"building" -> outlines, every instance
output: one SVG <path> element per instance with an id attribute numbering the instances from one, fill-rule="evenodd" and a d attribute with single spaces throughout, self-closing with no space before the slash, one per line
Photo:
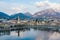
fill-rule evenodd
<path id="1" fill-rule="evenodd" d="M 20 24 L 20 17 L 18 15 L 18 19 L 17 23 Z"/>

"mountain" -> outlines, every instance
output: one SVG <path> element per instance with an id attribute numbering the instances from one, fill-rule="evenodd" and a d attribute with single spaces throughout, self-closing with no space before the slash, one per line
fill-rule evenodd
<path id="1" fill-rule="evenodd" d="M 18 14 L 11 15 L 10 19 L 18 19 L 18 15 L 20 18 L 20 19 L 24 20 L 22 19 L 28 19 L 32 17 L 25 15 L 27 14 L 21 13 L 16 13 Z"/>
<path id="2" fill-rule="evenodd" d="M 28 12 L 25 12 L 27 13 L 23 13 L 26 15 L 32 17 L 32 14 Z"/>
<path id="3" fill-rule="evenodd" d="M 32 14 L 28 12 L 24 13 L 24 15 L 29 16 L 31 18 L 32 18 Z"/>
<path id="4" fill-rule="evenodd" d="M 1 12 L 0 13 L 0 19 L 3 19 L 1 18 L 5 19 L 9 19 L 9 15 L 5 14 L 7 13 Z"/>
<path id="5" fill-rule="evenodd" d="M 60 18 L 60 13 L 55 11 L 54 9 L 46 9 L 35 13 L 33 16 L 33 18 L 38 18 L 45 17 L 56 18 Z"/>

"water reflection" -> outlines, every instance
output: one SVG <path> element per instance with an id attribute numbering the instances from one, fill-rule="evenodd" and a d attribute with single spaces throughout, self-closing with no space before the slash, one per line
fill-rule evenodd
<path id="1" fill-rule="evenodd" d="M 50 34 L 49 40 L 60 40 L 60 33 L 54 32 L 51 36 Z"/>
<path id="2" fill-rule="evenodd" d="M 20 32 L 20 30 L 10 31 L 6 31 L 0 32 L 0 39 L 3 40 L 60 40 L 60 33 L 59 32 L 55 32 L 49 31 L 51 32 L 38 30 L 31 29 L 29 30 L 24 30 L 26 31 L 21 30 Z"/>
<path id="3" fill-rule="evenodd" d="M 6 35 L 10 35 L 10 31 L 1 31 L 0 34 L 0 36 Z"/>

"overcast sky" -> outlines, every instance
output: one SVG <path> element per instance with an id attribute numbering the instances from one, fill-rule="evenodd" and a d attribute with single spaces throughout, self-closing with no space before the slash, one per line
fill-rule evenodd
<path id="1" fill-rule="evenodd" d="M 57 9 L 59 12 L 60 10 L 60 0 L 0 0 L 0 12 L 4 12 L 8 14 L 9 15 L 21 12 L 25 13 L 23 12 L 31 12 L 29 13 L 34 14 L 36 12 L 40 11 L 44 9 L 50 8 Z"/>

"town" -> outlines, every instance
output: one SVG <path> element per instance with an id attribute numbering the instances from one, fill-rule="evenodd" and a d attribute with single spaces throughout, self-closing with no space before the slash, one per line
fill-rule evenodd
<path id="1" fill-rule="evenodd" d="M 19 16 L 18 15 L 18 20 L 13 19 L 11 20 L 4 19 L 0 19 L 0 30 L 3 28 L 7 29 L 5 28 L 9 29 L 10 27 L 14 27 L 10 29 L 14 29 L 15 25 L 16 26 L 15 30 L 16 29 L 19 27 L 20 29 L 20 25 L 22 27 L 23 26 L 27 26 L 27 27 L 24 28 L 28 28 L 29 25 L 30 28 L 30 26 L 34 26 L 35 27 L 36 25 L 36 29 L 38 25 L 39 26 L 38 29 L 41 25 L 41 28 L 43 26 L 48 26 L 48 28 L 55 28 L 53 29 L 54 31 L 54 29 L 57 30 L 55 29 L 56 27 L 59 28 L 60 24 L 60 19 L 54 19 L 54 20 L 49 18 L 49 19 L 44 18 L 46 19 L 44 19 L 40 18 L 42 19 L 37 19 L 25 20 L 21 20 Z M 42 28 L 44 29 L 45 27 Z M 18 27 L 18 25 L 19 25 L 19 26 Z M 50 26 L 51 26 L 52 27 L 50 27 Z"/>
<path id="2" fill-rule="evenodd" d="M 2 25 L 6 26 L 10 25 L 14 25 L 18 24 L 23 25 L 56 25 L 60 26 L 60 19 L 47 19 L 49 18 L 45 19 L 47 18 L 43 19 L 45 18 L 37 19 L 25 20 L 20 20 L 19 16 L 18 19 L 19 20 L 14 19 L 10 20 L 4 19 L 0 19 L 0 27 Z"/>

